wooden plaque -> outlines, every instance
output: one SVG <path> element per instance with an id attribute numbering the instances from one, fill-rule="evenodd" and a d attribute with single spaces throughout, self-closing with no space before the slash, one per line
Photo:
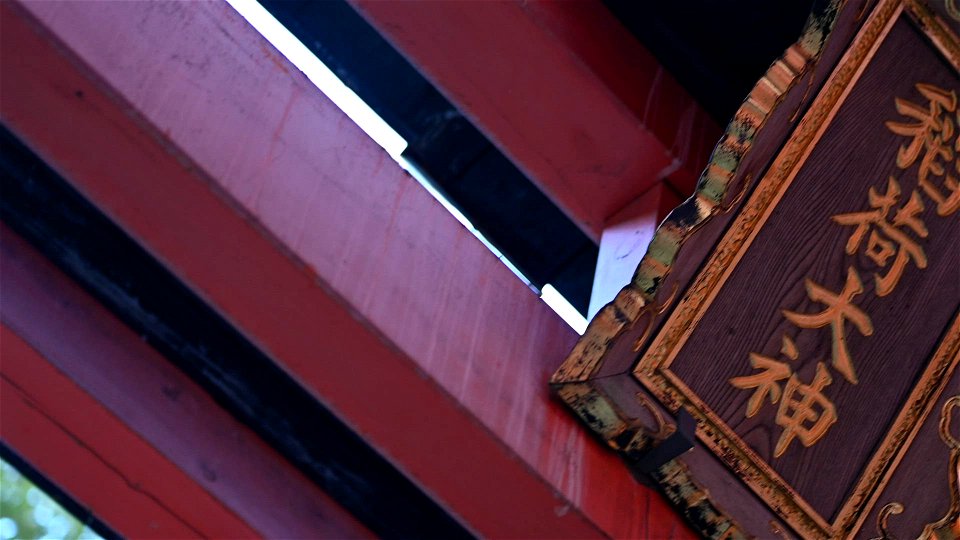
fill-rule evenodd
<path id="1" fill-rule="evenodd" d="M 960 443 L 950 414 L 960 403 L 960 207 L 960 14 L 953 0 L 930 2 L 908 0 L 850 1 L 819 2 L 801 38 L 767 73 L 738 112 L 704 172 L 697 191 L 661 225 L 631 284 L 600 312 L 552 381 L 556 391 L 598 435 L 636 467 L 643 468 L 656 448 L 676 429 L 666 418 L 682 408 L 697 421 L 694 451 L 658 466 L 651 475 L 696 528 L 710 537 L 897 538 L 960 538 Z"/>

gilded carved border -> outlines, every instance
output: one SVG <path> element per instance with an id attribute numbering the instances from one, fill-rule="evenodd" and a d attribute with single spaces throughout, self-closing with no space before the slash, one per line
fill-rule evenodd
<path id="1" fill-rule="evenodd" d="M 662 287 L 684 244 L 707 222 L 737 205 L 750 181 L 738 175 L 740 166 L 786 93 L 795 88 L 812 71 L 823 51 L 845 0 L 823 0 L 817 3 L 800 39 L 767 72 L 738 111 L 712 155 L 695 194 L 670 215 L 658 229 L 630 284 L 592 320 L 586 332 L 550 382 L 563 400 L 613 448 L 629 458 L 639 454 L 655 439 L 647 428 L 625 414 L 591 381 L 615 343 L 627 330 L 646 324 L 646 330 L 634 348 L 639 352 L 653 333 L 654 318 L 668 309 L 676 298 L 676 288 L 668 296 Z M 956 35 L 929 13 L 919 0 L 882 0 L 847 54 L 818 98 L 820 109 L 832 110 L 843 99 L 877 44 L 906 4 L 914 20 L 954 66 L 960 63 Z M 849 500 L 843 513 L 833 525 L 816 515 L 782 483 L 772 482 L 773 491 L 780 491 L 779 503 L 770 505 L 797 530 L 815 537 L 838 536 L 859 528 L 861 523 L 850 518 L 871 505 L 878 490 L 864 490 Z M 687 469 L 674 460 L 659 471 L 666 494 L 686 514 L 695 507 L 709 510 L 710 521 L 692 524 L 706 537 L 743 537 L 743 531 L 721 511 L 689 475 L 676 473 Z M 960 320 L 954 322 L 949 335 L 957 339 L 945 340 L 923 377 L 928 383 L 915 388 L 908 402 L 923 402 L 943 390 L 933 383 L 952 371 L 960 357 Z M 675 409 L 686 399 L 677 391 L 683 385 L 653 368 L 649 361 L 638 365 L 636 376 L 668 406 Z M 878 462 L 895 465 L 922 420 L 929 411 L 927 406 L 907 429 L 889 434 L 901 444 L 884 444 L 893 457 L 874 456 L 872 483 L 885 482 L 893 467 L 876 466 Z M 791 139 L 806 137 L 791 159 L 794 166 L 802 160 L 800 155 L 821 124 L 830 122 L 824 115 L 814 121 L 816 103 Z M 730 456 L 731 448 L 718 444 L 706 415 L 695 415 L 710 433 L 700 436 L 719 457 Z M 770 475 L 750 476 L 737 459 L 724 459 L 756 490 Z M 697 280 L 684 295 L 684 300 L 705 292 Z M 857 69 L 843 71 L 843 65 L 852 63 L 848 57 L 860 55 Z M 699 493 L 692 502 L 680 493 Z M 668 329 L 666 325 L 656 338 L 662 341 Z M 678 306 L 670 318 L 675 319 L 683 306 Z M 782 163 L 769 169 L 792 167 Z M 837 78 L 847 78 L 847 84 L 838 83 Z M 756 201 L 759 186 L 750 199 Z M 899 422 L 910 407 L 900 412 Z"/>
<path id="2" fill-rule="evenodd" d="M 937 521 L 926 524 L 919 535 L 918 540 L 934 540 L 956 538 L 960 537 L 960 440 L 951 433 L 951 420 L 953 409 L 960 408 L 960 394 L 950 397 L 944 404 L 940 412 L 939 431 L 940 438 L 947 447 L 948 453 L 947 481 L 950 498 L 949 507 L 944 516 Z M 881 535 L 871 540 L 897 540 L 888 532 L 888 521 L 891 515 L 901 514 L 905 508 L 904 504 L 899 502 L 892 502 L 885 505 L 878 514 L 877 523 L 877 532 Z"/>
<path id="3" fill-rule="evenodd" d="M 798 171 L 892 26 L 906 11 L 953 63 L 960 57 L 954 54 L 956 42 L 939 33 L 939 26 L 924 24 L 925 11 L 921 5 L 911 1 L 883 0 L 871 15 L 804 118 L 757 187 L 729 230 L 637 365 L 634 375 L 663 403 L 674 410 L 683 405 L 697 419 L 699 438 L 788 523 L 806 537 L 829 538 L 842 537 L 856 530 L 911 441 L 960 360 L 960 317 L 955 320 L 878 450 L 867 465 L 854 490 L 832 523 L 821 516 L 765 462 L 754 452 L 693 392 L 669 369 L 671 363 L 789 186 Z"/>
<path id="4" fill-rule="evenodd" d="M 712 154 L 707 166 L 701 176 L 695 193 L 668 216 L 658 228 L 630 283 L 592 319 L 586 331 L 550 381 L 554 385 L 588 381 L 596 371 L 613 342 L 627 327 L 637 323 L 645 315 L 651 315 L 665 306 L 657 306 L 657 298 L 682 246 L 699 228 L 716 215 L 726 212 L 733 204 L 729 199 L 740 165 L 753 146 L 754 141 L 785 94 L 799 83 L 800 79 L 811 71 L 823 50 L 844 0 L 819 0 L 807 22 L 801 37 L 767 71 L 738 110 Z"/>
<path id="5" fill-rule="evenodd" d="M 629 457 L 646 449 L 655 439 L 647 429 L 620 411 L 614 403 L 589 383 L 602 363 L 604 356 L 623 333 L 646 318 L 647 330 L 635 346 L 637 351 L 651 335 L 654 317 L 664 312 L 675 299 L 676 289 L 665 300 L 660 298 L 664 282 L 685 243 L 710 219 L 727 212 L 738 203 L 749 180 L 738 178 L 739 167 L 754 145 L 756 139 L 786 94 L 812 74 L 846 0 L 818 0 L 798 40 L 767 71 L 738 110 L 712 154 L 707 167 L 701 176 L 695 194 L 669 215 L 658 228 L 631 282 L 592 319 L 585 333 L 549 382 L 556 392 L 592 430 L 607 442 L 610 447 Z M 674 459 L 654 474 L 665 493 L 688 519 L 692 526 L 707 538 L 746 538 L 743 530 L 721 510 L 691 476 L 683 464 Z M 742 186 L 739 194 L 730 193 L 735 186 Z"/>

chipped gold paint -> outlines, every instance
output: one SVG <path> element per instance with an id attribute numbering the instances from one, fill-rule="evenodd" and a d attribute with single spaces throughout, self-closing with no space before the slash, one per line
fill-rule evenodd
<path id="1" fill-rule="evenodd" d="M 831 522 L 821 516 L 669 369 L 671 363 L 779 200 L 881 42 L 905 8 L 912 10 L 913 3 L 888 0 L 878 5 L 797 129 L 754 192 L 698 276 L 639 362 L 635 372 L 638 379 L 672 410 L 684 406 L 698 421 L 700 439 L 793 528 L 806 537 L 817 538 L 842 537 L 857 529 L 892 471 L 886 465 L 897 460 L 912 440 L 926 411 L 925 405 L 941 391 L 944 378 L 957 364 L 960 339 L 960 321 L 954 321 L 940 347 L 886 436 L 835 519 Z"/>
<path id="2" fill-rule="evenodd" d="M 707 492 L 692 476 L 687 466 L 679 460 L 675 459 L 665 464 L 651 475 L 659 483 L 665 495 L 680 511 L 692 526 L 704 537 L 716 540 L 728 539 L 733 540 L 745 540 L 750 538 L 738 523 L 732 519 L 716 505 Z"/>
<path id="3" fill-rule="evenodd" d="M 738 169 L 785 92 L 791 90 L 818 59 L 843 0 L 834 0 L 819 18 L 811 18 L 802 36 L 768 72 L 736 114 L 717 147 L 694 195 L 670 215 L 657 231 L 630 284 L 592 320 L 587 331 L 550 382 L 560 395 L 584 420 L 587 414 L 595 421 L 590 426 L 622 453 L 611 437 L 632 436 L 630 449 L 635 452 L 654 440 L 643 436 L 631 419 L 611 405 L 612 400 L 589 383 L 620 336 L 644 318 L 672 304 L 663 300 L 661 287 L 685 242 L 707 221 L 737 205 L 750 181 L 737 181 Z M 930 409 L 922 405 L 943 390 L 943 384 L 960 357 L 960 319 L 955 320 L 890 431 L 834 523 L 828 523 L 764 464 L 751 463 L 749 451 L 733 433 L 725 433 L 719 419 L 696 408 L 697 401 L 678 379 L 656 368 L 663 365 L 665 343 L 675 343 L 698 319 L 690 302 L 712 301 L 711 289 L 722 276 L 716 270 L 703 272 L 681 298 L 671 317 L 687 321 L 678 327 L 661 329 L 647 348 L 635 374 L 667 408 L 692 407 L 701 440 L 802 536 L 813 538 L 840 537 L 858 529 L 879 492 L 875 487 L 885 484 L 893 470 L 884 470 L 882 464 L 898 461 Z M 904 6 L 940 51 L 956 66 L 960 55 L 953 34 L 934 21 L 919 0 L 881 0 L 796 132 L 771 170 L 778 174 L 801 163 L 821 124 L 827 124 L 859 73 Z M 679 460 L 673 460 L 654 475 L 671 501 L 691 520 L 691 515 L 710 517 L 691 524 L 708 538 L 743 537 L 745 533 L 716 505 Z M 720 247 L 711 258 L 735 266 L 738 248 L 750 243 L 749 232 L 768 217 L 761 209 L 775 206 L 782 176 L 775 181 L 761 180 L 734 226 L 733 246 Z M 603 409 L 589 400 L 605 401 L 609 406 L 597 421 L 596 411 Z M 570 392 L 567 387 L 581 388 L 582 392 Z M 636 344 L 641 351 L 645 343 Z"/>

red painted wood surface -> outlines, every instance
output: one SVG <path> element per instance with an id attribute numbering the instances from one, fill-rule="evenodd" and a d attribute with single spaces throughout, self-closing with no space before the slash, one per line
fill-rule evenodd
<path id="1" fill-rule="evenodd" d="M 15 390 L 5 399 L 0 436 L 56 483 L 62 485 L 124 536 L 183 537 L 363 538 L 371 535 L 351 516 L 248 429 L 219 407 L 208 395 L 8 229 L 0 227 L 0 257 L 3 279 L 0 309 L 3 326 L 3 359 L 1 367 L 5 383 Z M 89 458 L 96 458 L 97 466 L 88 466 Z"/>
<path id="2" fill-rule="evenodd" d="M 489 537 L 689 537 L 690 533 L 658 494 L 634 482 L 614 455 L 595 442 L 549 394 L 546 381 L 577 338 L 573 332 L 251 28 L 225 5 L 204 3 L 25 4 L 3 3 L 3 48 L 18 51 L 1 65 L 2 120 L 72 183 L 260 347 L 473 530 Z M 44 27 L 30 28 L 31 15 Z M 63 42 L 58 49 L 47 30 Z"/>
<path id="3" fill-rule="evenodd" d="M 147 445 L 63 374 L 57 371 L 15 333 L 4 325 L 0 330 L 0 349 L 3 359 L 0 375 L 0 435 L 7 444 L 117 531 L 126 536 L 140 538 L 191 538 L 216 535 L 251 537 L 256 535 L 236 516 L 231 514 L 153 449 Z"/>
<path id="4" fill-rule="evenodd" d="M 461 2 L 431 1 L 413 3 L 351 0 L 357 10 L 389 40 L 590 236 L 598 242 L 606 220 L 667 176 L 682 193 L 690 193 L 722 131 L 690 96 L 598 1 Z"/>

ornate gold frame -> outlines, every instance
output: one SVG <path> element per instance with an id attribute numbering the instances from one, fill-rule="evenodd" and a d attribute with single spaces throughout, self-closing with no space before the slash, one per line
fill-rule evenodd
<path id="1" fill-rule="evenodd" d="M 685 292 L 686 314 L 679 308 L 670 313 L 678 296 L 677 285 L 664 287 L 685 244 L 705 225 L 740 205 L 751 177 L 740 169 L 761 133 L 766 133 L 768 121 L 785 106 L 784 98 L 801 84 L 809 84 L 799 103 L 805 103 L 827 43 L 842 12 L 853 14 L 847 0 L 820 0 L 800 37 L 760 80 L 728 126 L 700 180 L 697 191 L 660 225 L 630 284 L 593 318 L 586 332 L 550 381 L 556 392 L 608 445 L 629 459 L 639 456 L 658 440 L 650 426 L 622 410 L 599 382 L 608 354 L 624 354 L 625 348 L 645 353 L 634 376 L 672 409 L 693 404 L 665 374 L 670 374 L 652 363 L 649 352 L 666 344 L 669 324 L 675 325 L 673 339 L 688 331 L 697 314 L 689 302 L 698 296 L 704 310 L 713 297 L 705 281 L 708 272 L 702 272 Z M 960 319 L 955 321 L 907 402 L 920 408 L 903 407 L 897 419 L 898 429 L 892 430 L 884 442 L 885 451 L 875 455 L 862 479 L 858 495 L 847 500 L 845 513 L 831 524 L 809 512 L 788 488 L 747 460 L 722 453 L 720 443 L 734 440 L 709 436 L 718 433 L 700 413 L 700 437 L 717 455 L 729 455 L 726 463 L 767 501 L 769 506 L 806 537 L 847 536 L 860 529 L 882 486 L 886 483 L 943 387 L 960 356 Z M 880 0 L 832 74 L 770 171 L 758 184 L 783 183 L 805 158 L 807 153 L 894 22 L 905 11 L 954 67 L 960 66 L 960 45 L 956 34 L 924 5 L 923 0 Z M 701 533 L 708 537 L 745 538 L 745 531 L 713 501 L 680 460 L 672 460 L 652 475 L 667 496 Z M 748 204 L 755 207 L 752 227 L 758 227 L 770 212 L 760 211 L 777 205 L 768 186 L 766 200 L 758 187 Z M 727 261 L 735 265 L 747 237 L 742 235 L 737 246 L 728 246 Z M 664 328 L 654 332 L 666 312 L 670 318 Z M 686 329 L 676 333 L 678 319 L 685 318 Z M 863 15 L 864 6 L 855 14 L 858 21 Z M 658 342 L 646 347 L 656 333 Z M 715 291 L 722 282 L 709 284 Z M 710 264 L 722 257 L 717 252 Z"/>
<path id="2" fill-rule="evenodd" d="M 882 0 L 871 14 L 804 117 L 706 263 L 637 364 L 633 372 L 637 379 L 671 410 L 684 406 L 698 421 L 698 437 L 784 520 L 805 537 L 834 538 L 845 536 L 857 530 L 944 388 L 951 373 L 960 361 L 960 315 L 953 321 L 944 339 L 899 413 L 892 428 L 868 464 L 832 524 L 821 516 L 670 370 L 670 365 L 776 206 L 895 22 L 902 16 L 910 15 L 924 33 L 959 71 L 960 61 L 956 38 L 933 19 L 925 7 L 916 0 Z"/>

